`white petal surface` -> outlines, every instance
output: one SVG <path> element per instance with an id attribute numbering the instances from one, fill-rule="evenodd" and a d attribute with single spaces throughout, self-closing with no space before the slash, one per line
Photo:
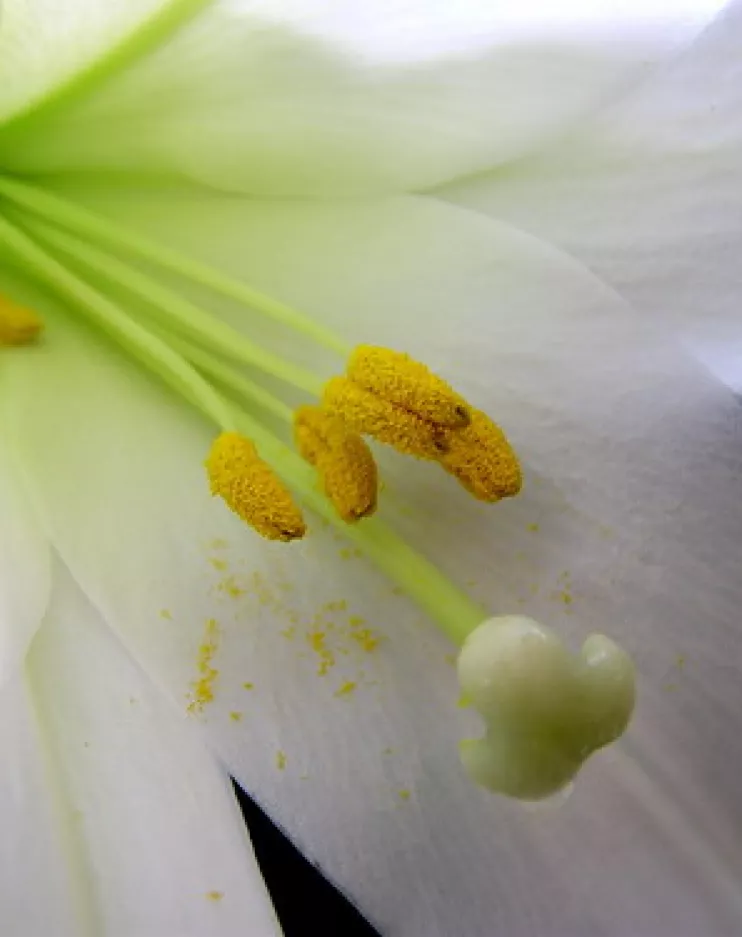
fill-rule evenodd
<path id="1" fill-rule="evenodd" d="M 720 6 L 722 0 L 562 3 L 551 9 L 536 0 L 516 4 L 448 3 L 443 0 L 375 0 L 360 9 L 356 0 L 309 2 L 304 0 L 225 0 L 211 4 L 192 22 L 173 32 L 172 40 L 106 80 L 0 132 L 0 165 L 19 172 L 60 172 L 87 169 L 184 174 L 220 187 L 265 194 L 335 193 L 428 186 L 514 158 L 532 150 L 647 76 L 653 67 L 691 39 Z M 131 9 L 114 3 L 111 31 L 144 17 L 153 0 L 140 0 Z M 100 9 L 82 29 L 76 21 L 90 6 L 77 0 L 65 35 L 95 38 Z"/>
<path id="2" fill-rule="evenodd" d="M 733 831 L 742 812 L 737 782 L 742 759 L 737 631 L 740 590 L 735 543 L 742 523 L 736 405 L 730 395 L 638 323 L 618 299 L 572 261 L 503 226 L 423 199 L 321 206 L 262 204 L 149 192 L 89 196 L 108 211 L 245 276 L 334 323 L 353 339 L 388 342 L 424 357 L 503 423 L 526 462 L 527 486 L 519 500 L 487 510 L 474 506 L 430 467 L 384 459 L 394 486 L 386 501 L 400 527 L 493 612 L 524 611 L 577 639 L 604 629 L 635 655 L 641 672 L 639 712 L 623 754 L 598 756 L 561 810 L 532 812 L 472 789 L 458 765 L 456 739 L 473 730 L 470 714 L 457 710 L 455 679 L 444 642 L 380 579 L 316 523 L 310 541 L 289 547 L 264 544 L 208 498 L 200 464 L 210 434 L 171 399 L 50 317 L 50 352 L 34 371 L 27 360 L 13 360 L 9 420 L 62 556 L 137 658 L 185 709 L 198 673 L 199 648 L 211 618 L 217 621 L 215 700 L 198 716 L 230 768 L 323 868 L 352 894 L 389 936 L 442 937 L 538 933 L 547 937 L 642 934 L 726 937 L 737 930 L 742 912 L 729 873 L 742 858 Z M 336 660 L 326 674 L 307 636 L 323 631 Z M 73 408 L 52 469 L 43 456 L 62 414 Z M 368 654 L 352 634 L 362 621 L 384 639 Z"/>
<path id="3" fill-rule="evenodd" d="M 74 871 L 66 853 L 60 811 L 62 804 L 56 775 L 49 761 L 45 740 L 39 726 L 25 675 L 20 669 L 14 680 L 7 681 L 0 692 L 0 748 L 3 754 L 0 764 L 0 809 L 2 813 L 2 835 L 0 845 L 0 932 L 15 937 L 52 934 L 56 937 L 87 937 L 90 932 L 84 912 Z"/>
<path id="4" fill-rule="evenodd" d="M 622 102 L 537 155 L 496 172 L 457 185 L 441 193 L 445 198 L 506 220 L 569 251 L 616 288 L 644 315 L 678 329 L 705 364 L 737 391 L 742 390 L 742 281 L 738 259 L 742 251 L 742 63 L 739 52 L 742 35 L 742 3 L 736 1 L 694 45 Z"/>
<path id="5" fill-rule="evenodd" d="M 63 86 L 83 73 L 140 30 L 145 36 L 160 17 L 184 18 L 199 5 L 193 0 L 107 0 L 106 4 L 90 0 L 4 0 L 0 22 L 0 120 L 34 109 Z"/>
<path id="6" fill-rule="evenodd" d="M 0 435 L 0 686 L 17 670 L 22 662 L 28 646 L 46 611 L 50 588 L 49 549 L 15 469 L 13 456 L 5 439 Z M 0 388 L 2 388 L 2 374 L 0 370 Z"/>
<path id="7" fill-rule="evenodd" d="M 226 775 L 219 770 L 199 738 L 152 686 L 63 569 L 57 567 L 52 608 L 29 656 L 28 671 L 45 745 L 48 769 L 58 796 L 58 824 L 65 843 L 68 865 L 76 875 L 82 915 L 77 933 L 104 934 L 108 937 L 161 937 L 165 935 L 250 935 L 275 937 L 279 931 Z M 27 869 L 21 893 L 27 904 L 17 909 L 19 927 L 4 934 L 61 933 L 56 929 L 34 932 L 32 925 L 38 887 Z"/>

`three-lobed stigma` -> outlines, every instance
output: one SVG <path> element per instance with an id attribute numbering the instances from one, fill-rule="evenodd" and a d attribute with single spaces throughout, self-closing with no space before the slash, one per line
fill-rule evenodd
<path id="1" fill-rule="evenodd" d="M 325 492 L 341 518 L 349 524 L 374 514 L 377 505 L 378 475 L 376 464 L 368 446 L 359 434 L 351 431 L 341 419 L 318 406 L 305 406 L 296 411 L 294 423 L 294 434 L 297 447 L 302 457 L 316 468 L 322 480 Z"/>
<path id="2" fill-rule="evenodd" d="M 465 769 L 476 783 L 505 795 L 526 800 L 536 800 L 551 796 L 569 784 L 589 756 L 622 736 L 632 716 L 636 696 L 634 667 L 628 655 L 606 636 L 594 634 L 585 641 L 578 655 L 571 655 L 554 631 L 524 616 L 505 616 L 486 620 L 468 636 L 458 657 L 459 684 L 468 701 L 478 710 L 486 725 L 484 738 L 462 742 L 461 756 Z"/>
<path id="3" fill-rule="evenodd" d="M 249 439 L 233 432 L 223 432 L 215 439 L 206 461 L 206 466 L 212 494 L 220 496 L 231 510 L 264 537 L 271 540 L 290 541 L 304 537 L 306 527 L 301 513 L 288 489 L 270 467 L 259 455 L 255 446 Z"/>
<path id="4" fill-rule="evenodd" d="M 37 339 L 43 330 L 43 323 L 36 313 L 29 309 L 16 303 L 0 294 L 0 345 L 11 346 L 19 346 L 29 344 Z"/>

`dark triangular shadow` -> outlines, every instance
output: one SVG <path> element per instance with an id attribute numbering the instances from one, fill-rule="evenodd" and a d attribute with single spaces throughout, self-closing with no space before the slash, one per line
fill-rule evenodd
<path id="1" fill-rule="evenodd" d="M 235 784 L 235 792 L 249 831 L 261 870 L 286 937 L 307 937 L 320 932 L 326 937 L 380 937 L 379 932 L 372 927 L 348 900 L 325 879 L 321 872 L 304 857 L 251 799 Z"/>

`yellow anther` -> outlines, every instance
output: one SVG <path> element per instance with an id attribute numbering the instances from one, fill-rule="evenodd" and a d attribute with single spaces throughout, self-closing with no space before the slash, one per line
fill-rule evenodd
<path id="1" fill-rule="evenodd" d="M 462 429 L 446 433 L 447 450 L 441 455 L 439 460 L 445 469 L 451 474 L 476 498 L 483 501 L 492 502 L 515 495 L 521 490 L 522 476 L 518 460 L 503 432 L 487 415 L 472 408 L 470 424 Z"/>
<path id="2" fill-rule="evenodd" d="M 352 352 L 347 368 L 347 376 L 354 382 L 383 400 L 411 413 L 428 422 L 451 428 L 467 426 L 470 418 L 470 409 L 465 400 L 444 381 L 431 372 L 425 365 L 412 359 L 409 355 L 382 347 L 361 345 Z"/>
<path id="3" fill-rule="evenodd" d="M 348 428 L 354 432 L 369 435 L 403 453 L 425 459 L 439 459 L 442 450 L 441 429 L 409 411 L 403 409 L 367 390 L 348 378 L 338 377 L 332 379 L 324 386 L 323 403 L 327 411 L 341 418 Z"/>
<path id="4" fill-rule="evenodd" d="M 306 530 L 303 518 L 290 493 L 268 464 L 261 459 L 253 443 L 248 439 L 236 433 L 228 432 L 221 434 L 214 442 L 205 464 L 207 469 L 212 494 L 221 496 L 229 508 L 266 539 L 288 541 L 302 537 Z"/>
<path id="5" fill-rule="evenodd" d="M 43 322 L 34 312 L 27 308 L 19 305 L 0 295 L 0 345 L 15 346 L 29 344 L 37 338 L 43 329 Z"/>
<path id="6" fill-rule="evenodd" d="M 325 491 L 341 518 L 350 523 L 372 514 L 376 508 L 378 481 L 377 467 L 368 447 L 359 434 L 350 431 L 340 418 L 316 406 L 305 406 L 296 411 L 294 426 L 296 445 L 303 458 L 316 467 L 322 479 Z"/>

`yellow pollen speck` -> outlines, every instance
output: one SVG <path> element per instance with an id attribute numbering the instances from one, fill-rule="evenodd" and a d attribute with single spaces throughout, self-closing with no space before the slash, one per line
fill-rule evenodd
<path id="1" fill-rule="evenodd" d="M 251 682 L 244 682 L 242 685 L 245 690 L 253 690 L 255 685 Z"/>
<path id="2" fill-rule="evenodd" d="M 527 529 L 531 532 L 538 533 L 540 528 L 538 523 L 532 523 L 528 525 Z"/>
<path id="3" fill-rule="evenodd" d="M 235 722 L 240 722 L 243 718 L 243 713 L 239 711 L 231 711 L 229 715 L 231 720 Z"/>
<path id="4" fill-rule="evenodd" d="M 43 322 L 33 311 L 17 304 L 0 294 L 0 345 L 13 346 L 25 345 L 35 341 L 43 330 Z"/>
<path id="5" fill-rule="evenodd" d="M 357 687 L 357 683 L 353 681 L 345 681 L 338 689 L 334 694 L 334 696 L 339 697 L 346 697 L 350 696 Z"/>
<path id="6" fill-rule="evenodd" d="M 208 900 L 216 903 L 221 901 L 224 897 L 224 892 L 213 890 L 206 893 L 206 897 Z"/>
<path id="7" fill-rule="evenodd" d="M 364 627 L 350 631 L 350 636 L 365 652 L 370 653 L 374 651 L 379 646 L 379 639 L 370 628 Z"/>
<path id="8" fill-rule="evenodd" d="M 676 666 L 678 670 L 682 670 L 685 668 L 686 660 L 686 656 L 682 654 L 679 654 L 676 659 Z"/>
<path id="9" fill-rule="evenodd" d="M 197 665 L 199 677 L 193 683 L 193 692 L 187 709 L 189 713 L 195 713 L 202 712 L 205 705 L 213 701 L 214 697 L 214 685 L 219 673 L 212 665 L 213 658 L 217 652 L 220 634 L 219 623 L 214 619 L 207 619 L 204 637 L 198 651 Z"/>
<path id="10" fill-rule="evenodd" d="M 276 765 L 279 770 L 284 770 L 286 766 L 287 762 L 287 757 L 284 751 L 279 750 L 276 754 Z"/>
<path id="11" fill-rule="evenodd" d="M 303 406 L 295 414 L 294 431 L 297 448 L 304 459 L 315 466 L 322 480 L 325 492 L 340 516 L 345 522 L 352 523 L 374 513 L 377 504 L 378 474 L 376 464 L 369 448 L 360 435 L 349 430 L 343 420 L 319 407 Z"/>
<path id="12" fill-rule="evenodd" d="M 347 600 L 342 599 L 328 602 L 323 606 L 323 610 L 330 612 L 342 612 L 347 610 Z"/>
<path id="13" fill-rule="evenodd" d="M 232 575 L 219 582 L 216 588 L 220 592 L 227 595 L 231 598 L 236 599 L 242 596 L 246 593 L 246 590 L 239 585 L 235 576 Z"/>
<path id="14" fill-rule="evenodd" d="M 221 496 L 229 508 L 266 539 L 288 541 L 300 538 L 304 535 L 306 528 L 300 511 L 287 488 L 274 472 L 260 457 L 252 442 L 238 433 L 221 433 L 213 444 L 205 464 L 207 469 L 212 494 Z"/>
<path id="15" fill-rule="evenodd" d="M 326 644 L 326 633 L 322 631 L 315 631 L 307 633 L 306 637 L 310 647 L 316 654 L 318 658 L 318 675 L 323 676 L 327 674 L 331 668 L 335 666 L 336 662 L 335 656 L 333 652 Z"/>
<path id="16" fill-rule="evenodd" d="M 411 792 L 407 789 L 400 789 L 398 792 L 400 799 L 404 801 L 408 801 L 411 797 Z"/>
<path id="17" fill-rule="evenodd" d="M 216 550 L 222 550 L 226 549 L 229 545 L 227 541 L 221 538 L 215 538 L 210 541 L 208 545 L 211 549 Z"/>
<path id="18" fill-rule="evenodd" d="M 348 378 L 369 392 L 401 409 L 416 415 L 426 422 L 453 428 L 466 426 L 469 421 L 469 408 L 465 400 L 444 381 L 435 375 L 423 364 L 412 359 L 409 355 L 381 347 L 361 345 L 357 347 L 351 354 L 346 371 Z"/>
<path id="19" fill-rule="evenodd" d="M 166 620 L 172 620 L 172 616 L 171 612 L 167 609 L 162 608 L 159 613 L 160 617 Z"/>
<path id="20" fill-rule="evenodd" d="M 517 458 L 501 429 L 482 412 L 472 409 L 470 424 L 461 430 L 446 432 L 447 451 L 441 454 L 439 460 L 443 467 L 451 474 L 476 498 L 483 501 L 492 502 L 516 495 L 520 490 L 522 483 L 521 469 Z"/>
<path id="21" fill-rule="evenodd" d="M 325 409 L 341 418 L 350 429 L 357 433 L 369 435 L 405 454 L 424 459 L 438 460 L 444 445 L 440 428 L 424 420 L 415 414 L 394 405 L 344 377 L 335 377 L 326 383 L 323 393 L 323 402 Z"/>
<path id="22" fill-rule="evenodd" d="M 212 557 L 209 560 L 210 565 L 215 569 L 219 571 L 225 571 L 228 567 L 228 563 L 224 560 L 220 558 Z"/>

